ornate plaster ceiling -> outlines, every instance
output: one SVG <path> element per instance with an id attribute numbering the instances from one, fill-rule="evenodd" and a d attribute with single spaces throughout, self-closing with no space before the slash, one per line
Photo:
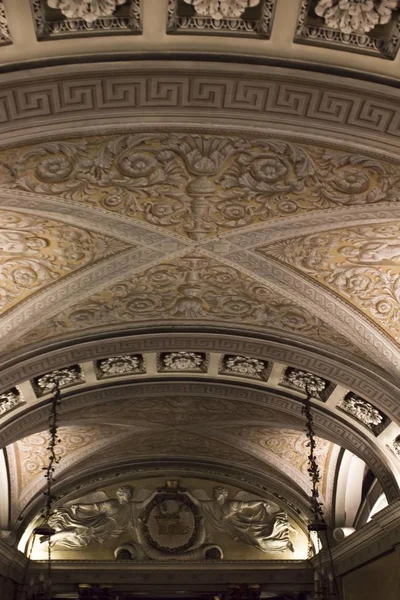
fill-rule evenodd
<path id="1" fill-rule="evenodd" d="M 6 74 L 0 85 L 0 335 L 2 342 L 0 405 L 0 446 L 7 446 L 10 474 L 12 527 L 19 531 L 40 509 L 49 401 L 49 376 L 58 375 L 62 389 L 60 463 L 56 488 L 62 498 L 131 476 L 172 471 L 212 473 L 262 490 L 271 489 L 305 514 L 309 487 L 305 466 L 306 444 L 302 411 L 306 385 L 311 385 L 324 497 L 328 512 L 333 502 L 337 459 L 341 447 L 358 455 L 378 479 L 390 501 L 399 496 L 399 373 L 400 360 L 399 303 L 399 94 L 394 88 L 321 74 L 255 65 L 232 65 L 146 62 L 93 65 L 59 66 Z M 3 1 L 0 13 L 3 64 L 70 57 L 129 52 L 224 53 L 241 52 L 248 59 L 296 58 L 316 68 L 318 64 L 353 68 L 397 78 L 397 12 L 388 6 L 384 45 L 370 30 L 361 49 L 359 32 L 336 31 L 328 41 L 325 15 L 312 16 L 310 2 L 260 0 L 240 15 L 234 45 L 224 19 L 214 18 L 210 36 L 205 34 L 195 13 L 200 3 L 151 0 L 116 4 L 111 19 L 115 35 L 106 37 L 88 2 L 84 14 L 70 16 L 66 2 L 32 1 Z M 72 18 L 82 36 L 77 44 L 68 32 Z M 360 53 L 346 53 L 343 35 L 350 35 L 349 46 Z M 325 47 L 310 38 L 313 25 Z M 181 10 L 189 10 L 186 31 Z"/>

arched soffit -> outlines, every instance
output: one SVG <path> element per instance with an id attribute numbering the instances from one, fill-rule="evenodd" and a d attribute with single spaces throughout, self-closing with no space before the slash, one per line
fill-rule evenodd
<path id="1" fill-rule="evenodd" d="M 396 323 L 398 319 L 396 233 L 400 225 L 396 206 L 399 184 L 395 162 L 335 147 L 247 133 L 190 131 L 146 131 L 84 138 L 58 139 L 0 151 L 2 187 L 3 244 L 5 251 L 3 306 L 0 328 L 10 352 L 26 344 L 80 331 L 107 328 L 111 324 L 154 323 L 167 320 L 209 323 L 213 320 L 242 324 L 247 328 L 288 330 L 354 355 L 365 356 L 397 377 L 400 355 Z M 315 277 L 276 259 L 273 248 L 292 243 L 298 253 L 320 240 L 322 230 L 327 240 L 327 249 Z M 358 289 L 379 274 L 383 297 L 378 303 L 357 295 Z M 346 244 L 355 237 L 359 255 L 345 254 Z M 325 263 L 342 274 L 331 285 Z M 338 268 L 336 257 L 343 249 L 344 259 Z"/>
<path id="2" fill-rule="evenodd" d="M 250 469 L 261 474 L 282 489 L 292 488 L 293 492 L 307 498 L 310 492 L 310 486 L 307 470 L 306 438 L 304 433 L 285 427 L 272 426 L 264 421 L 261 426 L 244 424 L 227 427 L 221 433 L 222 407 L 216 403 L 215 413 L 220 415 L 220 421 L 215 420 L 208 426 L 183 423 L 175 428 L 147 423 L 137 426 L 130 423 L 123 427 L 95 423 L 76 425 L 64 425 L 59 428 L 60 443 L 57 448 L 57 453 L 61 460 L 57 467 L 57 487 L 63 486 L 89 472 L 95 472 L 99 476 L 111 466 L 128 465 L 140 459 L 173 461 L 179 459 L 195 461 L 212 461 L 238 469 Z M 43 468 L 47 455 L 48 435 L 45 430 L 22 439 L 6 449 L 10 466 L 12 507 L 11 520 L 14 524 L 33 499 L 44 493 Z M 329 519 L 332 502 L 332 482 L 339 448 L 330 442 L 317 438 L 317 452 L 321 475 L 321 496 Z M 144 408 L 149 405 L 154 414 L 158 412 L 160 422 L 167 406 L 171 413 L 179 404 L 182 412 L 189 403 L 189 399 L 174 399 L 166 398 L 164 406 L 153 399 L 143 400 Z M 209 401 L 203 401 L 204 407 L 211 405 Z M 121 409 L 117 402 L 115 410 Z"/>
<path id="3" fill-rule="evenodd" d="M 304 430 L 304 419 L 302 412 L 301 392 L 296 394 L 285 390 L 285 382 L 273 390 L 244 381 L 224 381 L 224 374 L 217 383 L 214 377 L 207 381 L 198 376 L 191 377 L 167 376 L 158 380 L 132 382 L 132 378 L 95 389 L 90 385 L 87 389 L 65 390 L 65 398 L 62 404 L 60 424 L 65 425 L 88 423 L 111 423 L 122 426 L 133 419 L 136 425 L 141 404 L 147 399 L 162 398 L 176 398 L 176 412 L 172 411 L 170 428 L 174 437 L 180 429 L 186 430 L 191 425 L 182 425 L 190 412 L 187 406 L 183 412 L 189 411 L 186 418 L 179 409 L 183 399 L 191 398 L 195 432 L 201 431 L 204 438 L 208 437 L 208 431 L 212 430 L 211 417 L 215 413 L 210 407 L 210 401 L 213 397 L 218 406 L 222 405 L 221 425 L 253 429 L 261 426 L 263 419 L 267 427 L 273 422 L 298 430 Z M 339 388 L 331 394 L 332 409 L 325 405 L 323 400 L 315 400 L 315 424 L 317 435 L 346 448 L 358 455 L 366 462 L 380 480 L 389 498 L 397 497 L 398 491 L 396 480 L 397 474 L 394 457 L 389 449 L 379 441 L 379 426 L 366 430 L 348 411 L 348 406 L 354 404 L 345 392 L 347 399 L 346 411 L 336 406 L 343 390 Z M 19 408 L 14 418 L 3 425 L 0 442 L 5 445 L 34 433 L 45 429 L 49 403 L 40 400 L 29 407 Z M 240 433 L 232 434 L 222 429 L 215 434 L 228 443 L 233 440 L 231 453 L 240 438 Z M 261 449 L 257 450 L 252 442 L 244 439 L 243 444 L 248 449 L 252 446 L 256 458 L 264 453 Z M 165 413 L 165 423 L 172 408 L 167 409 L 163 401 L 157 401 L 158 410 Z M 271 376 L 277 376 L 284 366 L 280 365 L 271 371 Z M 236 405 L 224 409 L 224 401 L 234 402 Z M 207 404 L 201 418 L 201 407 L 207 398 Z M 156 412 L 150 403 L 149 409 L 152 416 Z M 376 410 L 366 402 L 367 411 Z M 377 411 L 373 416 L 382 414 Z M 380 425 L 388 423 L 382 420 Z"/>

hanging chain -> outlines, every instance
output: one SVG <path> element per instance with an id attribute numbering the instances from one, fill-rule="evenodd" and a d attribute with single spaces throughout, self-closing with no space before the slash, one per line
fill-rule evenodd
<path id="1" fill-rule="evenodd" d="M 59 385 L 57 381 L 53 380 L 54 385 L 53 390 L 53 394 L 50 413 L 48 421 L 49 427 L 49 443 L 47 447 L 48 453 L 48 462 L 47 466 L 43 468 L 45 472 L 44 476 L 47 482 L 45 494 L 46 498 L 46 504 L 42 512 L 45 523 L 47 523 L 52 514 L 52 509 L 55 499 L 52 493 L 52 485 L 54 481 L 54 476 L 55 466 L 60 462 L 60 458 L 56 454 L 56 447 L 61 441 L 58 435 L 58 416 L 59 418 L 58 408 L 61 402 L 61 395 Z"/>
<path id="2" fill-rule="evenodd" d="M 308 460 L 308 466 L 307 471 L 311 481 L 312 486 L 310 500 L 310 507 L 315 517 L 315 521 L 318 522 L 324 523 L 323 505 L 320 501 L 319 492 L 319 488 L 318 488 L 321 478 L 320 472 L 315 453 L 316 445 L 313 418 L 311 408 L 311 395 L 308 389 L 306 389 L 307 395 L 302 411 L 306 419 L 306 430 L 305 430 L 308 441 L 306 445 L 309 449 Z"/>

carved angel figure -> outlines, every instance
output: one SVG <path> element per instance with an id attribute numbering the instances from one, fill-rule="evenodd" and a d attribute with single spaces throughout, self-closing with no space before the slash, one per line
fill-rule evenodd
<path id="1" fill-rule="evenodd" d="M 278 509 L 274 511 L 274 507 L 271 503 L 261 500 L 248 500 L 248 495 L 244 492 L 239 492 L 234 499 L 229 499 L 227 489 L 223 487 L 216 487 L 213 491 L 213 498 L 209 498 L 204 490 L 194 490 L 193 494 L 188 494 L 201 511 L 207 524 L 215 530 L 227 533 L 232 537 L 243 541 L 266 553 L 282 553 L 288 549 L 294 552 L 294 548 L 289 536 L 290 532 L 297 533 L 295 529 L 290 525 L 286 514 Z"/>
<path id="2" fill-rule="evenodd" d="M 346 34 L 356 33 L 361 34 L 371 31 L 376 25 L 388 23 L 392 17 L 392 12 L 397 6 L 397 0 L 319 0 L 315 8 L 315 13 L 319 16 L 323 17 L 327 26 L 337 29 Z"/>
<path id="3" fill-rule="evenodd" d="M 117 6 L 124 4 L 127 0 L 47 0 L 49 8 L 59 9 L 67 18 L 74 19 L 82 19 L 90 24 L 100 18 L 111 17 L 113 14 Z"/>
<path id="4" fill-rule="evenodd" d="M 210 17 L 216 20 L 239 18 L 245 10 L 246 8 L 256 6 L 259 4 L 260 0 L 185 0 L 186 3 L 194 6 L 197 15 Z"/>
<path id="5" fill-rule="evenodd" d="M 109 499 L 104 492 L 100 491 L 81 499 L 84 500 L 97 500 L 95 501 L 75 504 L 59 508 L 49 520 L 49 525 L 57 531 L 51 538 L 52 544 L 71 548 L 89 545 L 93 542 L 102 543 L 109 539 L 115 538 L 128 529 L 134 539 L 135 537 L 135 527 L 138 511 L 154 497 L 157 492 L 150 493 L 146 490 L 141 490 L 137 497 L 133 499 L 133 489 L 127 485 L 118 489 L 116 493 L 116 499 Z M 41 538 L 41 542 L 46 540 Z"/>

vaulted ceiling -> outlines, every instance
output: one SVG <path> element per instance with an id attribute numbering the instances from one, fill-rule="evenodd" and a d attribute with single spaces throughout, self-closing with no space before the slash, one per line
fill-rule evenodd
<path id="1" fill-rule="evenodd" d="M 2 340 L 0 414 L 0 440 L 9 464 L 9 515 L 1 514 L 1 528 L 20 531 L 40 509 L 47 441 L 46 430 L 50 396 L 47 375 L 57 373 L 63 394 L 57 486 L 61 498 L 128 475 L 152 471 L 207 473 L 277 494 L 306 517 L 309 488 L 302 407 L 307 382 L 312 384 L 323 498 L 330 518 L 333 504 L 335 475 L 341 448 L 357 454 L 377 477 L 389 500 L 397 497 L 400 464 L 399 437 L 400 293 L 398 91 L 383 85 L 295 69 L 264 66 L 205 63 L 150 61 L 44 67 L 4 74 L 0 87 L 3 126 L 0 131 L 0 330 Z M 175 19 L 176 35 L 164 34 L 179 7 L 167 2 L 150 2 L 142 2 L 141 24 L 130 35 L 102 37 L 90 31 L 79 40 L 79 54 L 139 52 L 232 52 L 232 38 L 178 31 L 183 22 Z M 278 0 L 266 39 L 238 37 L 236 51 L 259 57 L 277 57 L 321 63 L 395 76 L 398 58 L 383 60 L 378 52 L 347 53 L 342 39 L 330 46 L 302 45 L 296 22 L 300 15 Z M 38 23 L 38 3 L 22 2 L 3 1 L 10 39 L 0 50 L 2 64 L 78 57 L 78 47 L 71 34 L 56 35 L 48 23 L 56 22 L 48 4 Z"/>

